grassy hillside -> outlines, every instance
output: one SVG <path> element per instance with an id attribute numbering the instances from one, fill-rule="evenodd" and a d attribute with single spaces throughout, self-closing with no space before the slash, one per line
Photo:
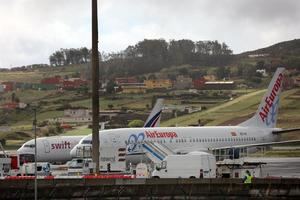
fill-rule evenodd
<path id="1" fill-rule="evenodd" d="M 234 125 L 250 117 L 257 109 L 259 103 L 263 95 L 266 90 L 259 90 L 239 97 L 233 100 L 212 108 L 205 111 L 183 116 L 166 121 L 165 121 L 160 125 L 165 126 L 173 126 L 177 124 L 179 126 L 185 126 L 191 124 L 197 124 L 198 119 L 205 122 L 209 122 L 205 125 L 230 125 L 228 124 Z M 281 99 L 281 106 L 279 110 L 279 115 L 278 126 L 286 128 L 291 127 L 299 127 L 300 121 L 299 115 L 300 105 L 300 89 L 295 89 L 283 92 Z"/>
<path id="2" fill-rule="evenodd" d="M 66 76 L 71 76 L 77 73 L 79 73 L 87 68 L 87 65 L 68 65 L 70 66 L 60 67 L 45 67 L 40 69 L 36 69 L 33 71 L 4 71 L 0 73 L 0 81 L 24 82 L 25 83 L 40 83 L 40 80 L 46 77 L 54 76 L 58 75 L 63 77 Z"/>

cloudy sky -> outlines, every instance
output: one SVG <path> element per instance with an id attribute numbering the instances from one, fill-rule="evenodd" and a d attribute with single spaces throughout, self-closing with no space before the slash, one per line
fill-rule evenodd
<path id="1" fill-rule="evenodd" d="M 172 39 L 190 39 L 195 41 L 204 40 L 216 40 L 227 43 L 235 53 L 261 48 L 282 41 L 300 38 L 300 1 L 295 0 L 177 0 L 99 0 L 100 50 L 107 52 L 123 50 L 129 45 L 133 45 L 145 38 L 150 39 L 163 38 L 168 41 Z M 90 0 L 0 0 L 0 69 L 37 63 L 48 63 L 48 55 L 61 48 L 91 47 L 91 11 Z"/>

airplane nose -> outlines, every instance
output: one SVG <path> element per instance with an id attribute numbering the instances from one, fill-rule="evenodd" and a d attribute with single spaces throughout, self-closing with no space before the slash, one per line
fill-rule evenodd
<path id="1" fill-rule="evenodd" d="M 70 154 L 72 158 L 76 157 L 77 146 L 75 146 L 70 152 Z"/>

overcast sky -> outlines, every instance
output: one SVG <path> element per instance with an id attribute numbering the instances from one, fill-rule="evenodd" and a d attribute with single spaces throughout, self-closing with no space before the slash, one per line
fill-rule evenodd
<path id="1" fill-rule="evenodd" d="M 238 53 L 268 46 L 283 41 L 300 38 L 300 1 L 296 0 L 99 0 L 99 6 L 100 41 L 99 50 L 107 52 L 123 50 L 129 45 L 133 45 L 144 39 L 157 39 L 162 38 L 168 41 L 172 39 L 190 39 L 194 41 L 205 40 L 216 40 L 227 43 L 234 53 Z M 37 63 L 49 63 L 48 59 L 50 54 L 61 48 L 77 48 L 85 46 L 91 49 L 91 11 L 90 0 L 0 0 L 0 69 Z"/>

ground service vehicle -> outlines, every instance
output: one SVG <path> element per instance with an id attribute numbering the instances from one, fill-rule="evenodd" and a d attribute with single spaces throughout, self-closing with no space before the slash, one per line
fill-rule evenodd
<path id="1" fill-rule="evenodd" d="M 161 163 L 157 165 L 155 170 L 151 173 L 153 178 L 216 178 L 216 161 L 215 157 L 211 154 L 204 152 L 191 152 L 183 155 L 170 155 L 165 158 Z"/>
<path id="2" fill-rule="evenodd" d="M 50 169 L 50 163 L 46 162 L 38 162 L 37 165 L 37 175 L 40 176 L 49 176 L 51 174 Z M 24 163 L 21 167 L 20 169 L 21 175 L 30 176 L 34 176 L 35 174 L 35 163 Z"/>
<path id="3" fill-rule="evenodd" d="M 94 162 L 93 164 L 92 159 L 88 158 L 75 158 L 68 162 L 68 175 L 85 175 L 93 173 L 93 171 L 95 167 Z"/>

